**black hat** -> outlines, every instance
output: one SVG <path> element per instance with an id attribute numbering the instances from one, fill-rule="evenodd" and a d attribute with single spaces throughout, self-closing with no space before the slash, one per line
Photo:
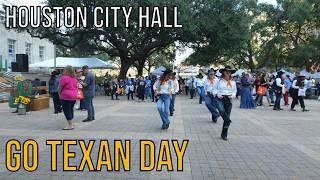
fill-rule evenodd
<path id="1" fill-rule="evenodd" d="M 212 68 L 208 70 L 208 75 L 212 73 L 215 73 L 219 70 Z"/>
<path id="2" fill-rule="evenodd" d="M 303 73 L 299 73 L 297 77 L 305 77 L 307 76 Z"/>
<path id="3" fill-rule="evenodd" d="M 90 68 L 86 65 L 82 67 L 82 70 L 86 70 Z"/>
<path id="4" fill-rule="evenodd" d="M 225 68 L 224 69 L 220 69 L 219 72 L 222 73 L 225 71 L 228 71 L 232 73 L 230 74 L 234 74 L 236 71 L 237 70 L 233 69 L 229 66 L 225 66 Z"/>
<path id="5" fill-rule="evenodd" d="M 278 71 L 280 72 L 277 72 L 277 77 L 281 77 L 284 73 L 285 74 L 283 71 Z"/>
<path id="6" fill-rule="evenodd" d="M 172 76 L 176 76 L 176 72 L 172 72 L 171 74 Z"/>
<path id="7" fill-rule="evenodd" d="M 172 73 L 173 72 L 169 69 L 167 69 L 161 72 L 163 72 L 163 75 L 168 75 Z"/>
<path id="8" fill-rule="evenodd" d="M 51 74 L 53 76 L 59 75 L 59 72 L 57 71 L 52 71 Z"/>

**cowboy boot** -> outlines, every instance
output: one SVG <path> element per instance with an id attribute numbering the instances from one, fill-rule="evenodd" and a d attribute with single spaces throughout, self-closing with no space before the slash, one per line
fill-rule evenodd
<path id="1" fill-rule="evenodd" d="M 221 138 L 226 141 L 227 141 L 228 127 L 223 127 L 221 135 Z"/>

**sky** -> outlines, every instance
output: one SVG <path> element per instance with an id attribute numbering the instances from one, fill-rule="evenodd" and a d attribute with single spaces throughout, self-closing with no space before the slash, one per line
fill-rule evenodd
<path id="1" fill-rule="evenodd" d="M 40 5 L 42 1 L 43 2 L 45 1 L 43 0 L 0 0 L 0 5 L 5 3 L 5 4 L 9 3 L 8 4 L 20 5 L 31 6 Z M 183 51 L 177 51 L 176 57 L 175 64 L 179 64 L 191 54 L 193 53 L 193 50 L 189 48 L 188 48 Z M 276 0 L 259 0 L 259 3 L 266 3 L 275 5 L 277 4 Z"/>

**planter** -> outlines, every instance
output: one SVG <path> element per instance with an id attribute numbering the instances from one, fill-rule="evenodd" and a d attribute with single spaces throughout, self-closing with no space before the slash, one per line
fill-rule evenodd
<path id="1" fill-rule="evenodd" d="M 18 115 L 26 115 L 26 109 L 24 105 L 20 104 L 18 107 Z"/>

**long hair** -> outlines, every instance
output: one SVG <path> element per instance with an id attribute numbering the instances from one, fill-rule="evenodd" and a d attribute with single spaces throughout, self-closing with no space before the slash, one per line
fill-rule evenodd
<path id="1" fill-rule="evenodd" d="M 54 85 L 54 84 L 56 77 L 55 75 L 51 75 L 49 81 L 49 85 Z"/>
<path id="2" fill-rule="evenodd" d="M 75 71 L 73 67 L 69 65 L 65 67 L 63 73 L 63 75 L 66 75 L 71 77 L 75 77 Z"/>
<path id="3" fill-rule="evenodd" d="M 161 82 L 165 81 L 167 74 L 162 74 L 160 77 L 159 81 Z"/>
<path id="4" fill-rule="evenodd" d="M 224 71 L 221 73 L 221 78 L 224 79 L 225 78 Z M 229 78 L 230 80 L 231 78 L 231 72 Z"/>

